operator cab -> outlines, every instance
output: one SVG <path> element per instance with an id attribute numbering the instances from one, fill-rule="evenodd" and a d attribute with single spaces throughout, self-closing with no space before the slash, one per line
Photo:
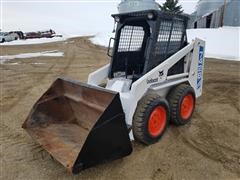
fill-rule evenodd
<path id="1" fill-rule="evenodd" d="M 167 13 L 156 10 L 150 10 L 146 11 L 143 11 L 121 14 L 112 15 L 117 23 L 115 38 L 110 38 L 115 40 L 111 57 L 111 65 L 109 75 L 110 79 L 122 77 L 135 81 L 178 51 L 187 45 L 186 33 L 186 29 L 188 17 L 183 15 L 179 15 Z M 178 62 L 169 73 L 175 74 L 180 73 L 183 71 L 184 62 Z"/>
<path id="2" fill-rule="evenodd" d="M 134 19 L 136 18 L 128 18 L 130 19 L 125 19 L 125 20 L 120 26 L 119 24 L 119 29 L 117 30 L 116 39 L 119 39 L 118 40 L 115 45 L 115 50 L 113 60 L 112 68 L 111 77 L 121 76 L 122 75 L 135 77 L 136 76 L 140 76 L 143 72 L 145 61 L 145 52 L 147 45 L 147 43 L 151 35 L 150 27 L 146 20 L 142 18 Z"/>

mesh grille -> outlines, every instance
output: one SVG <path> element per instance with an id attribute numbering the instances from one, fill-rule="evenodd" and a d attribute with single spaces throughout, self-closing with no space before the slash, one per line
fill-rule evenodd
<path id="1" fill-rule="evenodd" d="M 155 50 L 155 54 L 157 55 L 164 54 L 174 53 L 180 49 L 182 44 L 182 40 L 184 27 L 184 22 L 179 20 L 162 20 L 160 24 L 160 26 L 158 38 Z"/>
<path id="2" fill-rule="evenodd" d="M 157 54 L 165 54 L 165 53 L 167 49 L 167 42 L 169 41 L 170 33 L 171 33 L 172 21 L 162 21 L 160 25 L 160 28 L 157 42 L 155 52 Z"/>
<path id="3" fill-rule="evenodd" d="M 175 24 L 174 22 L 173 26 L 170 42 L 168 50 L 168 53 L 174 53 L 181 48 L 182 43 L 182 39 L 183 33 L 184 23 L 180 21 L 175 21 Z"/>
<path id="4" fill-rule="evenodd" d="M 120 38 L 118 50 L 118 52 L 138 51 L 140 51 L 142 47 L 144 36 L 144 32 L 143 27 L 137 26 L 124 26 L 124 28 L 122 28 Z"/>

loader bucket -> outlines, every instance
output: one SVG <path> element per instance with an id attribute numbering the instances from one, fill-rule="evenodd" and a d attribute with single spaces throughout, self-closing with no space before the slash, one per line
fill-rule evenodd
<path id="1" fill-rule="evenodd" d="M 125 114 L 124 114 L 118 93 L 110 91 L 104 89 L 65 79 L 58 78 L 43 96 L 37 101 L 23 125 L 23 127 L 34 139 L 58 161 L 70 171 L 73 173 L 77 173 L 82 170 L 103 162 L 120 158 L 128 155 L 132 152 L 132 148 L 125 119 Z"/>

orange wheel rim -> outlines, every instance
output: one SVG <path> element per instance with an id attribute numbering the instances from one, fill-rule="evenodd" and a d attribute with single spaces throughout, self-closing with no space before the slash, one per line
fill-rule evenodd
<path id="1" fill-rule="evenodd" d="M 152 112 L 149 119 L 148 124 L 148 132 L 149 132 L 151 136 L 156 137 L 160 135 L 164 129 L 166 125 L 167 119 L 167 114 L 166 110 L 163 106 L 159 106 L 155 108 Z"/>
<path id="2" fill-rule="evenodd" d="M 185 96 L 181 104 L 181 116 L 183 119 L 184 120 L 188 120 L 192 114 L 194 107 L 194 99 L 192 94 L 189 94 Z"/>

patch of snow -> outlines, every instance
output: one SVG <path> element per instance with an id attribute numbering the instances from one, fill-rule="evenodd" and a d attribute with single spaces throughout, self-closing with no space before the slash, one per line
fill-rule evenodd
<path id="1" fill-rule="evenodd" d="M 2 63 L 9 60 L 18 59 L 22 59 L 31 58 L 44 56 L 51 57 L 61 57 L 65 54 L 62 52 L 57 51 L 59 50 L 56 50 L 52 51 L 39 52 L 33 53 L 24 53 L 16 55 L 10 55 L 0 56 L 0 63 Z"/>
<path id="2" fill-rule="evenodd" d="M 72 44 L 76 41 L 65 41 L 64 44 Z"/>
<path id="3" fill-rule="evenodd" d="M 54 42 L 64 41 L 69 37 L 54 37 L 52 38 L 38 38 L 32 39 L 20 40 L 16 40 L 14 41 L 1 43 L 0 46 L 18 45 L 22 45 L 37 44 L 49 43 Z"/>
<path id="4" fill-rule="evenodd" d="M 240 27 L 221 27 L 223 28 L 213 29 L 193 29 L 187 30 L 187 34 L 189 42 L 197 37 L 206 41 L 206 57 L 210 58 L 214 58 L 228 60 L 235 60 L 240 61 Z"/>
<path id="5" fill-rule="evenodd" d="M 8 65 L 18 65 L 20 64 L 16 62 L 14 63 L 8 63 Z"/>
<path id="6" fill-rule="evenodd" d="M 94 36 L 94 33 L 79 33 L 79 35 L 75 34 L 70 34 L 72 35 L 68 34 L 69 35 L 65 34 L 61 37 L 45 38 L 37 38 L 21 40 L 21 39 L 8 42 L 1 43 L 0 46 L 4 46 L 19 45 L 25 45 L 40 44 L 56 42 L 65 41 L 70 38 L 73 38 L 87 36 Z M 69 41 L 71 42 L 64 42 L 65 44 L 70 43 L 74 43 L 74 41 Z"/>
<path id="7" fill-rule="evenodd" d="M 110 32 L 100 32 L 102 33 L 97 33 L 94 37 L 90 38 L 90 41 L 95 44 L 103 46 L 108 47 L 109 41 L 110 38 L 115 36 Z"/>
<path id="8" fill-rule="evenodd" d="M 38 65 L 42 65 L 46 63 L 31 63 L 29 64 Z"/>

